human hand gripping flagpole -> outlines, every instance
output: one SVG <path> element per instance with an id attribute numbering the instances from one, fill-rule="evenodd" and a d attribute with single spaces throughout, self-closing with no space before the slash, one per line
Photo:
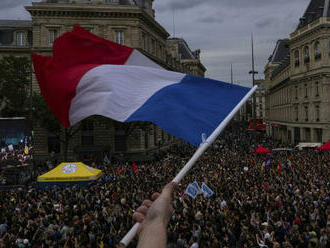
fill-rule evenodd
<path id="1" fill-rule="evenodd" d="M 203 153 L 215 140 L 220 134 L 226 126 L 230 121 L 243 105 L 257 89 L 257 86 L 254 86 L 243 98 L 227 116 L 219 125 L 207 139 L 206 141 L 202 143 L 187 163 L 176 176 L 172 181 L 173 182 L 179 183 L 189 171 L 198 159 Z M 127 247 L 131 240 L 135 237 L 140 224 L 139 223 L 135 223 L 133 227 L 130 230 L 123 238 L 119 243 L 125 247 Z"/>

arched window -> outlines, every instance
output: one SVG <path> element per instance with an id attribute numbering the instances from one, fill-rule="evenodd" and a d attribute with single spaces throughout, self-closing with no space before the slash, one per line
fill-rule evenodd
<path id="1" fill-rule="evenodd" d="M 310 62 L 310 61 L 309 46 L 305 46 L 304 49 L 304 60 L 305 64 Z"/>
<path id="2" fill-rule="evenodd" d="M 305 121 L 308 121 L 308 106 L 306 106 L 304 107 L 305 113 Z"/>
<path id="3" fill-rule="evenodd" d="M 16 33 L 16 42 L 18 46 L 24 46 L 25 44 L 25 36 L 24 32 L 20 32 L 22 31 Z"/>
<path id="4" fill-rule="evenodd" d="M 299 67 L 299 50 L 297 50 L 294 52 L 295 66 L 295 67 Z"/>
<path id="5" fill-rule="evenodd" d="M 316 41 L 314 45 L 314 56 L 316 61 L 321 59 L 321 49 L 320 42 L 318 41 Z"/>
<path id="6" fill-rule="evenodd" d="M 316 105 L 315 107 L 316 121 L 320 121 L 320 109 L 319 105 Z"/>

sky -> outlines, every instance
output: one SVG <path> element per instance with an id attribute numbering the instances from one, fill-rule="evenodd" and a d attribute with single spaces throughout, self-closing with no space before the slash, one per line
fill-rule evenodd
<path id="1" fill-rule="evenodd" d="M 255 63 L 255 69 L 258 73 L 255 79 L 262 79 L 264 68 L 275 47 L 277 39 L 287 38 L 296 28 L 300 17 L 302 17 L 310 1 L 311 0 L 154 0 L 154 6 L 156 19 L 172 36 L 185 39 L 192 50 L 201 49 L 201 61 L 207 69 L 206 76 L 210 78 L 227 82 L 231 82 L 231 63 L 233 70 L 233 79 L 234 83 L 249 86 L 253 85 L 251 77 L 248 73 L 251 69 L 251 34 L 253 33 L 254 41 Z M 30 5 L 33 0 L 0 0 L 0 19 L 16 19 L 25 20 L 30 19 L 29 13 L 24 10 L 23 6 Z"/>

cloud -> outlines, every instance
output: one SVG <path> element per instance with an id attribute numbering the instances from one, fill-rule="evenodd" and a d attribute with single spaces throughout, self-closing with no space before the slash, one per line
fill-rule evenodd
<path id="1" fill-rule="evenodd" d="M 28 4 L 32 2 L 31 0 L 1 0 L 1 1 L 0 5 L 2 10 L 4 10 L 8 8 L 9 9 L 17 7 L 20 7 L 26 4 Z"/>
<path id="2" fill-rule="evenodd" d="M 160 2 L 158 9 L 160 11 L 165 11 L 182 10 L 186 10 L 197 7 L 201 5 L 217 3 L 219 1 L 215 0 L 203 0 L 205 1 L 197 0 L 185 0 L 187 1 L 181 0 L 169 0 L 167 1 L 158 1 Z"/>
<path id="3" fill-rule="evenodd" d="M 217 24 L 224 22 L 224 18 L 219 16 L 206 16 L 199 19 L 199 21 L 203 23 L 219 23 Z"/>
<path id="4" fill-rule="evenodd" d="M 255 25 L 258 28 L 268 28 L 273 26 L 277 24 L 275 23 L 278 23 L 278 20 L 276 18 L 272 17 L 268 18 L 267 18 L 257 21 Z"/>
<path id="5" fill-rule="evenodd" d="M 175 31 L 176 36 L 184 38 L 187 42 L 192 50 L 201 48 L 201 57 L 202 63 L 207 67 L 207 76 L 216 79 L 226 81 L 230 81 L 230 64 L 233 63 L 234 75 L 234 79 L 247 85 L 251 83 L 251 77 L 248 73 L 251 69 L 251 44 L 250 37 L 253 32 L 254 38 L 256 70 L 259 71 L 258 77 L 262 77 L 264 68 L 268 58 L 272 52 L 278 39 L 289 37 L 290 33 L 294 31 L 297 26 L 299 19 L 303 14 L 308 5 L 311 0 L 277 0 L 273 1 L 267 0 L 154 0 L 154 6 L 156 19 L 168 32 L 173 33 L 173 11 L 174 9 Z M 23 6 L 30 5 L 32 0 L 0 0 L 0 19 L 30 19 L 29 13 L 25 11 Z M 35 2 L 41 0 L 33 0 Z"/>

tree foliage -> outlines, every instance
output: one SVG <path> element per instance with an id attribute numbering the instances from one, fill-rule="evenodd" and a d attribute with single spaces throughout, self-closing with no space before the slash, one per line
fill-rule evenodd
<path id="1" fill-rule="evenodd" d="M 42 95 L 35 93 L 33 97 L 34 113 L 34 119 L 37 124 L 41 127 L 46 129 L 50 133 L 56 137 L 63 145 L 63 156 L 64 160 L 67 160 L 67 156 L 69 144 L 74 136 L 81 130 L 81 125 L 80 123 L 74 126 L 67 128 L 62 127 L 60 123 L 52 112 L 49 108 Z"/>
<path id="2" fill-rule="evenodd" d="M 28 117 L 29 109 L 29 91 L 31 76 L 31 63 L 28 57 L 18 57 L 11 56 L 0 59 L 0 115 L 3 117 Z"/>

